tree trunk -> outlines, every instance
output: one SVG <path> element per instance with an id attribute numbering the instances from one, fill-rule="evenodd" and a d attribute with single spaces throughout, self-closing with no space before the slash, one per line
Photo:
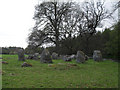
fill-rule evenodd
<path id="1" fill-rule="evenodd" d="M 54 3 L 55 12 L 54 16 L 55 14 L 55 20 L 54 25 L 55 31 L 56 41 L 55 39 L 56 43 L 56 51 L 58 54 L 59 50 L 58 52 L 59 48 L 59 29 L 57 27 L 57 5 L 56 7 L 57 3 Z"/>
<path id="2" fill-rule="evenodd" d="M 85 54 L 89 55 L 89 37 L 86 37 L 86 43 L 85 47 L 86 45 L 85 50 Z"/>

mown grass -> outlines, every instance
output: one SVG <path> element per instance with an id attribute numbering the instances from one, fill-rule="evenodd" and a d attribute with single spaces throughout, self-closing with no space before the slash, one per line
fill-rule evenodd
<path id="1" fill-rule="evenodd" d="M 23 63 L 22 61 L 18 61 L 18 59 L 17 55 L 3 55 L 3 61 L 6 61 L 10 64 L 2 64 L 3 75 L 2 76 L 2 87 L 5 88 L 118 88 L 118 63 L 109 60 L 101 62 L 96 62 L 92 60 L 88 60 L 86 63 L 82 64 L 77 64 L 74 59 L 72 62 L 65 62 L 62 60 L 53 60 L 53 64 L 57 66 L 49 67 L 48 64 L 44 64 L 39 62 L 41 61 L 30 60 L 26 60 L 26 62 L 30 63 L 34 66 L 32 67 L 26 67 L 22 68 L 21 65 Z M 58 65 L 58 63 L 73 63 L 78 65 L 70 68 L 65 66 L 66 64 L 62 66 Z"/>

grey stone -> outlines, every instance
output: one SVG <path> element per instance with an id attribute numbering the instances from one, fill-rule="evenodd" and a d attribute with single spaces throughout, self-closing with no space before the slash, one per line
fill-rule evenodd
<path id="1" fill-rule="evenodd" d="M 39 53 L 35 53 L 33 59 L 38 60 L 39 58 Z"/>
<path id="2" fill-rule="evenodd" d="M 46 49 L 44 49 L 42 53 L 40 58 L 40 62 L 45 63 L 53 63 L 51 57 L 51 56 L 48 50 Z"/>
<path id="3" fill-rule="evenodd" d="M 2 64 L 8 64 L 8 62 L 4 61 L 2 61 Z"/>
<path id="4" fill-rule="evenodd" d="M 93 57 L 94 61 L 103 61 L 102 58 L 102 56 L 101 51 L 97 50 L 94 50 Z"/>
<path id="5" fill-rule="evenodd" d="M 60 55 L 59 54 L 58 59 L 63 59 L 64 57 L 64 55 Z"/>
<path id="6" fill-rule="evenodd" d="M 68 56 L 72 59 L 76 59 L 76 55 L 73 54 L 73 55 Z"/>
<path id="7" fill-rule="evenodd" d="M 76 62 L 79 63 L 84 63 L 85 61 L 85 55 L 82 51 L 78 51 L 76 57 Z"/>
<path id="8" fill-rule="evenodd" d="M 27 59 L 31 59 L 36 60 L 40 59 L 39 56 L 40 56 L 39 53 L 34 53 L 36 54 L 30 54 L 27 58 Z"/>
<path id="9" fill-rule="evenodd" d="M 67 55 L 66 54 L 63 58 L 64 61 L 72 61 L 71 57 L 70 57 Z"/>
<path id="10" fill-rule="evenodd" d="M 58 63 L 58 65 L 65 65 L 65 63 Z"/>
<path id="11" fill-rule="evenodd" d="M 86 54 L 85 57 L 86 62 L 89 58 Z"/>
<path id="12" fill-rule="evenodd" d="M 29 59 L 33 59 L 34 57 L 35 56 L 31 54 L 26 58 Z"/>
<path id="13" fill-rule="evenodd" d="M 52 59 L 58 59 L 58 54 L 54 52 L 52 54 Z"/>
<path id="14" fill-rule="evenodd" d="M 30 64 L 26 62 L 25 62 L 20 66 L 23 67 L 32 67 L 32 64 Z"/>
<path id="15" fill-rule="evenodd" d="M 55 67 L 57 65 L 53 64 L 48 64 L 48 67 Z"/>
<path id="16" fill-rule="evenodd" d="M 18 52 L 18 60 L 20 61 L 24 61 L 25 60 L 24 51 L 23 49 L 19 49 Z"/>
<path id="17" fill-rule="evenodd" d="M 61 57 L 65 62 L 67 60 L 67 56 L 65 55 L 62 57 Z"/>

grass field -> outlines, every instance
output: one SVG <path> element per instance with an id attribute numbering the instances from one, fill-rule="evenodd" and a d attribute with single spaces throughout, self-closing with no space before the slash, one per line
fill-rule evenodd
<path id="1" fill-rule="evenodd" d="M 26 60 L 26 62 L 30 63 L 34 66 L 32 67 L 26 67 L 22 68 L 21 65 L 23 63 L 22 61 L 18 61 L 18 59 L 17 55 L 3 55 L 3 61 L 7 61 L 9 63 L 7 64 L 2 64 L 3 75 L 2 76 L 2 87 L 5 88 L 118 88 L 118 64 L 119 63 L 108 60 L 101 62 L 96 62 L 92 60 L 88 60 L 86 63 L 82 64 L 77 64 L 74 59 L 72 62 L 65 62 L 62 60 L 53 60 L 53 67 L 49 67 L 48 64 L 43 64 L 39 62 L 41 61 L 30 60 Z M 58 65 L 58 63 L 74 63 L 78 65 L 76 66 L 68 67 L 67 64 L 62 65 Z"/>

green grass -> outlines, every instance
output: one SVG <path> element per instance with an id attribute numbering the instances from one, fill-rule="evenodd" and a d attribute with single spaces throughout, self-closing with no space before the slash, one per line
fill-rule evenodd
<path id="1" fill-rule="evenodd" d="M 2 89 L 2 74 L 1 76 L 2 68 L 2 62 L 1 64 L 2 60 L 0 57 L 0 90 Z M 1 53 L 0 56 L 1 57 L 2 57 Z"/>
<path id="2" fill-rule="evenodd" d="M 117 62 L 113 62 L 109 60 L 102 62 L 96 62 L 92 60 L 88 60 L 86 63 L 82 64 L 78 64 L 74 60 L 71 62 L 65 62 L 62 60 L 53 60 L 53 64 L 56 66 L 50 67 L 49 68 L 48 64 L 43 64 L 39 62 L 41 61 L 30 60 L 26 60 L 26 62 L 30 63 L 34 66 L 32 67 L 26 67 L 22 68 L 21 65 L 23 63 L 22 61 L 18 61 L 18 59 L 17 55 L 3 55 L 3 61 L 6 61 L 10 64 L 2 64 L 3 73 L 2 78 L 2 87 L 5 88 L 118 88 L 118 64 Z M 65 65 L 58 65 L 58 63 L 71 63 L 77 64 L 77 65 L 78 66 L 68 67 Z"/>

